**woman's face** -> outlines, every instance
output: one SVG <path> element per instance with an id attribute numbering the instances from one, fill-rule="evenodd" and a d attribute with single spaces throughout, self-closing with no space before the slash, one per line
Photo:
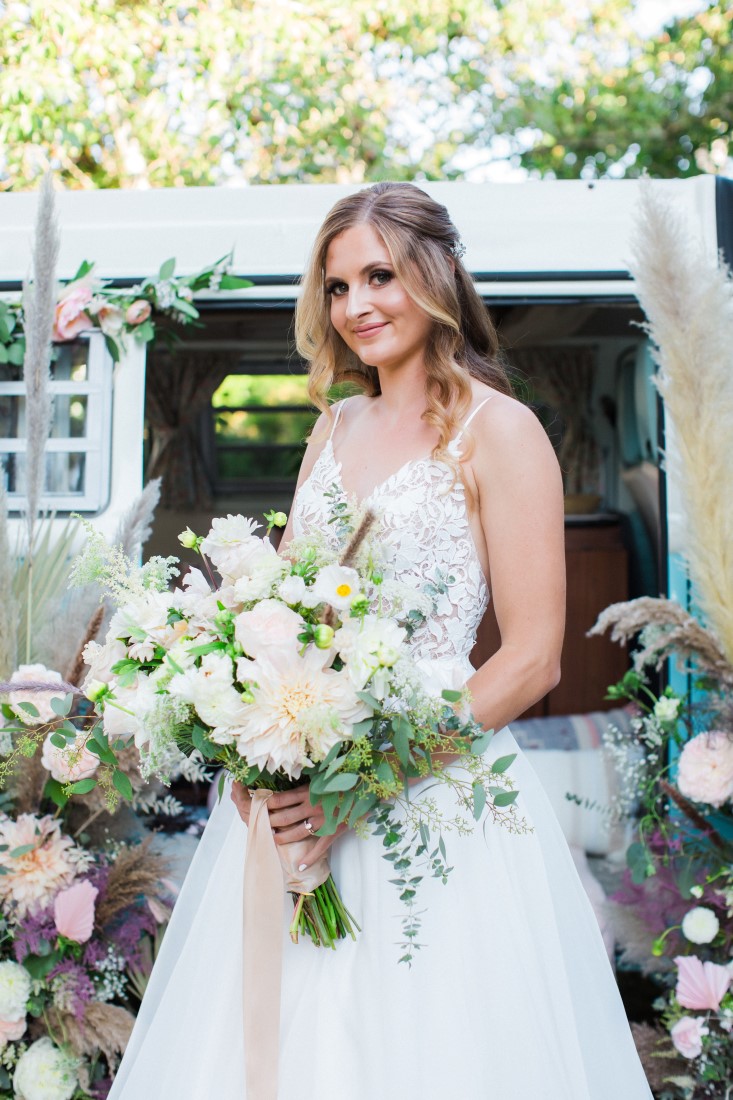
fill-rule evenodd
<path id="1" fill-rule="evenodd" d="M 326 256 L 325 287 L 330 300 L 331 323 L 347 345 L 366 365 L 385 369 L 396 368 L 408 362 L 422 359 L 428 336 L 433 326 L 433 319 L 414 302 L 396 276 L 385 244 L 373 227 L 367 224 L 357 224 L 333 239 L 328 248 Z"/>

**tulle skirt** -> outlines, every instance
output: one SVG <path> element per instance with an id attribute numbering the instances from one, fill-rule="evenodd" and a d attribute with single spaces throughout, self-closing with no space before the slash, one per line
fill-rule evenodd
<path id="1" fill-rule="evenodd" d="M 380 838 L 344 834 L 332 847 L 332 870 L 343 899 L 363 928 L 356 941 L 346 940 L 333 951 L 288 939 L 289 899 L 284 907 L 279 1100 L 444 1100 L 448 1094 L 467 1100 L 647 1100 L 651 1098 L 597 925 L 564 838 L 542 788 L 507 728 L 492 739 L 490 757 L 518 752 L 511 770 L 520 791 L 518 806 L 533 831 L 516 836 L 489 820 L 467 836 L 446 836 L 451 871 L 447 885 L 428 877 L 422 882 L 422 946 L 411 968 L 398 962 L 401 908 Z M 246 1100 L 242 1016 L 242 888 L 247 832 L 226 790 L 206 829 L 181 892 L 110 1100 Z M 439 785 L 430 791 L 449 808 L 449 788 Z"/>

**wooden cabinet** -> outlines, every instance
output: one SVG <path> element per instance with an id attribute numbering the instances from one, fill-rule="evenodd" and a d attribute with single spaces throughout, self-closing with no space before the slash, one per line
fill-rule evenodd
<path id="1" fill-rule="evenodd" d="M 620 524 L 616 519 L 600 523 L 573 522 L 566 524 L 567 600 L 567 620 L 562 659 L 562 677 L 557 687 L 525 713 L 524 717 L 582 713 L 611 708 L 614 704 L 604 700 L 607 686 L 621 678 L 628 667 L 627 650 L 605 637 L 587 638 L 586 633 L 601 612 L 610 604 L 628 599 L 628 553 L 623 543 Z M 479 631 L 472 659 L 476 665 L 488 659 L 499 647 L 500 635 L 491 603 Z"/>

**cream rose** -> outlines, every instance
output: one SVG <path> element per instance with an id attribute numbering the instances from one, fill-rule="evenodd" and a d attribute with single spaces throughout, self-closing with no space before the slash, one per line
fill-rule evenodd
<path id="1" fill-rule="evenodd" d="M 64 683 L 59 672 L 47 669 L 43 664 L 20 665 L 10 679 L 10 684 L 19 686 L 8 694 L 8 701 L 15 714 L 27 725 L 38 725 L 55 720 L 57 716 L 50 705 L 51 698 L 62 698 L 67 692 L 60 686 L 58 691 L 47 691 L 23 690 L 22 683 Z M 25 702 L 30 703 L 39 711 L 37 717 L 30 715 L 20 704 Z"/>
<path id="2" fill-rule="evenodd" d="M 43 766 L 58 783 L 73 783 L 79 780 L 91 777 L 96 771 L 100 763 L 100 758 L 88 751 L 86 747 L 86 736 L 81 732 L 74 743 L 67 744 L 65 748 L 60 748 L 52 743 L 50 734 L 45 738 L 41 758 L 41 762 Z"/>

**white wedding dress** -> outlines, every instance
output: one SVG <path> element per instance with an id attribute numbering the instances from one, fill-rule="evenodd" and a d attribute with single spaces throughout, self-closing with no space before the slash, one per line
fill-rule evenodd
<path id="1" fill-rule="evenodd" d="M 279 1100 L 547 1100 L 651 1100 L 595 917 L 554 814 L 529 763 L 506 727 L 493 738 L 488 756 L 519 753 L 510 770 L 520 791 L 518 806 L 533 831 L 517 836 L 490 821 L 467 836 L 446 835 L 451 872 L 447 885 L 428 877 L 421 885 L 422 943 L 411 969 L 398 963 L 401 907 L 380 838 L 344 835 L 332 847 L 332 870 L 343 899 L 363 929 L 356 941 L 343 941 L 335 951 L 290 942 L 287 931 L 291 903 L 284 907 Z M 179 898 L 130 1042 L 109 1100 L 246 1100 L 242 1027 L 242 888 L 247 832 L 226 792 L 207 826 Z M 435 616 L 414 634 L 414 646 L 432 683 L 463 683 L 472 671 L 468 658 L 489 594 L 471 536 L 463 488 L 447 465 L 428 458 L 409 462 L 373 491 L 367 503 L 378 512 L 399 580 L 421 586 L 437 577 L 452 578 Z M 295 534 L 314 528 L 329 532 L 327 490 L 343 487 L 330 439 L 293 503 Z M 438 799 L 450 799 L 448 789 L 437 786 Z"/>

